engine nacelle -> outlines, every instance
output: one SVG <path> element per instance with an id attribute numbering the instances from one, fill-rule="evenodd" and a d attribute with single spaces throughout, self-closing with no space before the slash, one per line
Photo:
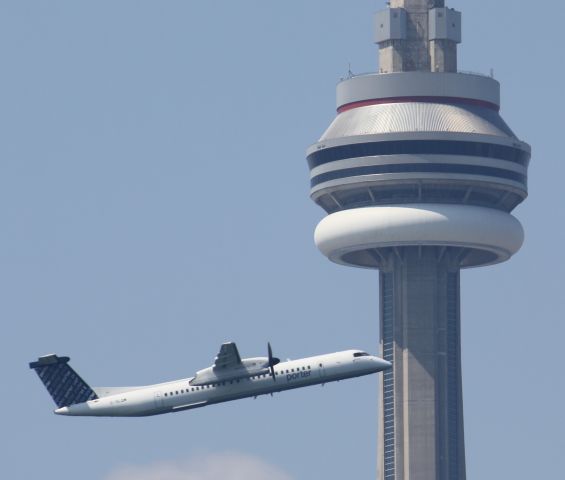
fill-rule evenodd
<path id="1" fill-rule="evenodd" d="M 190 385 L 196 386 L 200 386 L 243 378 L 248 378 L 256 375 L 269 374 L 269 361 L 267 357 L 252 358 L 242 359 L 241 363 L 238 367 L 224 368 L 211 366 L 197 372 L 194 378 L 190 381 Z"/>

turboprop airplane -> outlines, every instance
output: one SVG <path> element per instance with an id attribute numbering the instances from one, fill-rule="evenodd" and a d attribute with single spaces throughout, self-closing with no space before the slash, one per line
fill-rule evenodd
<path id="1" fill-rule="evenodd" d="M 36 371 L 58 407 L 54 412 L 59 415 L 125 417 L 148 416 L 197 408 L 218 403 L 335 381 L 371 374 L 387 369 L 391 366 L 389 362 L 359 350 L 351 350 L 283 362 L 273 356 L 270 344 L 268 344 L 268 356 L 241 359 L 235 342 L 223 343 L 213 365 L 197 372 L 194 377 L 141 387 L 91 387 L 68 365 L 69 357 L 60 357 L 54 354 L 46 355 L 28 365 Z"/>

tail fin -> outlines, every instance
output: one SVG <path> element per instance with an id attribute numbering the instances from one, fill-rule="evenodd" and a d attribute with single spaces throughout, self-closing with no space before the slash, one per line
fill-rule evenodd
<path id="1" fill-rule="evenodd" d="M 29 364 L 30 368 L 35 370 L 39 377 L 46 387 L 58 407 L 63 407 L 99 398 L 96 394 L 80 376 L 68 365 L 69 357 L 59 357 L 54 354 L 41 357 L 35 362 Z"/>

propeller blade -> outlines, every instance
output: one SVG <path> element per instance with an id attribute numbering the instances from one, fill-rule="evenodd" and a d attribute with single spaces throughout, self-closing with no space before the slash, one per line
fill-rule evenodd
<path id="1" fill-rule="evenodd" d="M 280 362 L 281 361 L 277 358 L 273 357 L 272 350 L 270 343 L 269 341 L 268 344 L 268 358 L 269 368 L 274 381 L 276 382 L 276 377 L 275 373 L 274 366 Z"/>

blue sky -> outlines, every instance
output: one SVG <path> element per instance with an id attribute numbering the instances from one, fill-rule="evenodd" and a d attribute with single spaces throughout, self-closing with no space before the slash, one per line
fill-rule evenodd
<path id="1" fill-rule="evenodd" d="M 155 480 L 258 479 L 374 478 L 376 467 L 377 380 L 375 376 L 171 415 L 142 419 L 87 419 L 54 417 L 52 401 L 26 363 L 50 351 L 71 356 L 73 365 L 91 385 L 136 385 L 189 376 L 210 364 L 222 341 L 236 340 L 243 356 L 263 355 L 270 340 L 278 357 L 292 358 L 350 348 L 378 350 L 378 273 L 333 265 L 316 250 L 312 231 L 324 214 L 310 199 L 305 149 L 319 137 L 335 115 L 335 83 L 351 69 L 356 73 L 376 70 L 378 49 L 372 43 L 372 13 L 386 5 L 380 1 L 134 1 L 29 0 L 0 2 L 0 222 L 0 312 L 4 334 L 0 336 L 2 477 L 13 479 Z M 553 478 L 562 461 L 563 415 L 563 276 L 565 235 L 562 190 L 565 167 L 560 158 L 563 98 L 560 23 L 565 7 L 555 0 L 545 1 L 543 9 L 518 8 L 515 1 L 447 3 L 463 13 L 463 43 L 459 50 L 459 69 L 493 74 L 502 83 L 502 115 L 519 137 L 533 145 L 529 199 L 514 212 L 526 230 L 525 246 L 511 261 L 498 266 L 467 271 L 462 274 L 463 353 L 466 448 L 469 478 Z"/>

